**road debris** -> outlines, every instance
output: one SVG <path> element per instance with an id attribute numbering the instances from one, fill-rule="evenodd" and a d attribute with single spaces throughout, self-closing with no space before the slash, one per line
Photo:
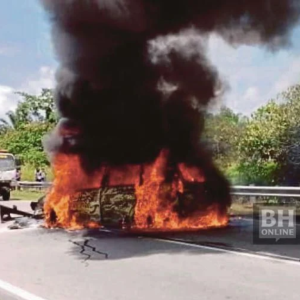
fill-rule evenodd
<path id="1" fill-rule="evenodd" d="M 5 220 L 6 221 L 14 219 L 10 216 L 13 214 L 14 215 L 20 215 L 24 217 L 32 217 L 33 215 L 34 214 L 30 213 L 24 211 L 18 210 L 17 206 L 14 205 L 12 208 L 7 206 L 1 205 L 0 206 L 0 221 L 2 224 Z"/>

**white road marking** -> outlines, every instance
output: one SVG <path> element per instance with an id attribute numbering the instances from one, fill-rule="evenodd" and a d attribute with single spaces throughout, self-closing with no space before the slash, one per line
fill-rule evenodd
<path id="1" fill-rule="evenodd" d="M 154 240 L 181 245 L 187 246 L 195 248 L 204 249 L 219 252 L 227 253 L 254 258 L 273 261 L 289 264 L 300 266 L 300 260 L 296 261 L 297 258 L 293 257 L 282 256 L 274 254 L 273 254 L 269 256 L 254 253 L 242 252 L 236 250 L 232 250 L 215 247 L 207 246 L 203 245 L 193 244 L 187 242 L 176 240 L 168 240 L 157 238 L 151 238 Z"/>
<path id="2" fill-rule="evenodd" d="M 1 289 L 7 292 L 24 300 L 46 300 L 46 299 L 39 297 L 28 292 L 22 289 L 12 285 L 4 281 L 0 280 L 0 289 Z"/>

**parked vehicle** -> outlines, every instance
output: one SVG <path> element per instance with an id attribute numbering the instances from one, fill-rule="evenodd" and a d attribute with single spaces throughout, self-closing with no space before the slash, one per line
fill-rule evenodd
<path id="1" fill-rule="evenodd" d="M 5 150 L 0 150 L 0 197 L 1 195 L 3 200 L 8 201 L 10 198 L 11 189 L 15 186 L 16 186 L 16 178 L 18 166 L 18 161 L 14 155 Z"/>

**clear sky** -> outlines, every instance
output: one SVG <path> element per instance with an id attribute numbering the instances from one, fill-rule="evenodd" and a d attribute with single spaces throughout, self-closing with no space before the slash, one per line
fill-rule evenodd
<path id="1" fill-rule="evenodd" d="M 0 0 L 0 117 L 4 116 L 7 111 L 14 108 L 18 98 L 14 95 L 14 91 L 25 91 L 31 93 L 38 93 L 41 88 L 52 88 L 54 84 L 54 73 L 57 66 L 51 43 L 51 31 L 47 17 L 41 7 L 38 0 Z M 208 47 L 208 52 L 212 62 L 217 68 L 231 88 L 224 97 L 223 102 L 238 112 L 248 114 L 263 104 L 290 85 L 300 82 L 300 26 L 294 30 L 292 37 L 292 45 L 288 48 L 276 53 L 271 53 L 259 48 L 243 46 L 235 49 L 216 37 L 211 37 Z"/>

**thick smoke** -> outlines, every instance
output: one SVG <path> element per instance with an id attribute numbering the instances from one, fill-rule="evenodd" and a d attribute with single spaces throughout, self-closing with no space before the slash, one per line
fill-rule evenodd
<path id="1" fill-rule="evenodd" d="M 218 34 L 231 44 L 257 44 L 273 50 L 288 45 L 291 29 L 297 23 L 300 9 L 298 0 L 47 0 L 43 0 L 44 7 L 48 11 L 53 23 L 53 37 L 60 68 L 57 75 L 56 104 L 63 119 L 47 144 L 48 150 L 52 152 L 72 151 L 80 154 L 84 168 L 90 172 L 104 163 L 119 165 L 130 163 L 145 163 L 153 160 L 163 148 L 169 148 L 174 161 L 197 165 L 206 170 L 206 176 L 213 182 L 225 182 L 212 165 L 209 156 L 204 155 L 199 144 L 203 123 L 203 111 L 208 104 L 222 94 L 223 87 L 216 70 L 208 61 L 205 54 L 206 39 L 210 33 Z M 60 136 L 67 126 L 78 128 L 78 137 L 73 147 L 65 146 Z"/>

